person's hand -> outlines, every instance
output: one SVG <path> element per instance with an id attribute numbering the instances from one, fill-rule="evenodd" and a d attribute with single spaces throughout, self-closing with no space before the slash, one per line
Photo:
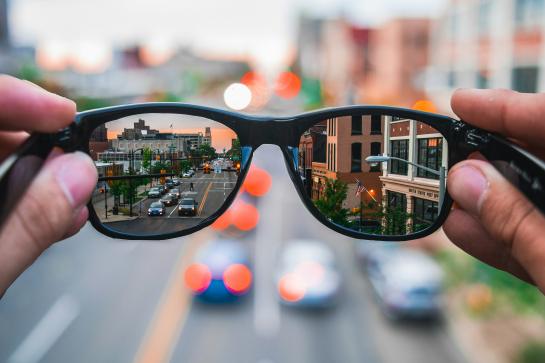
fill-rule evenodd
<path id="1" fill-rule="evenodd" d="M 474 159 L 459 163 L 450 170 L 448 177 L 448 191 L 456 203 L 444 226 L 444 231 L 453 242 L 464 250 L 482 261 L 512 274 L 522 279 L 535 284 L 545 293 L 545 217 L 513 186 L 490 164 L 483 160 Z M 545 152 L 545 94 L 523 94 L 505 90 L 459 90 L 452 97 L 452 107 L 455 113 L 465 121 L 478 127 L 501 134 L 543 159 Z"/>
<path id="2" fill-rule="evenodd" d="M 86 205 L 97 179 L 96 169 L 91 159 L 83 153 L 64 154 L 60 151 L 54 150 L 0 231 L 0 296 L 21 273 L 51 244 L 74 234 L 84 225 L 88 215 Z M 74 118 L 76 107 L 74 102 L 46 91 L 34 84 L 4 75 L 0 75 L 0 162 L 28 137 L 28 132 L 54 132 L 70 124 Z"/>

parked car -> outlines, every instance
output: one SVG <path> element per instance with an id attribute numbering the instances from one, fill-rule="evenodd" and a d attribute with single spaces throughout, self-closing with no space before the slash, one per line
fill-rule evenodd
<path id="1" fill-rule="evenodd" d="M 335 305 L 339 297 L 341 285 L 341 276 L 336 264 L 335 256 L 328 246 L 324 242 L 313 240 L 295 240 L 289 242 L 281 254 L 275 278 L 278 294 L 281 302 L 287 305 L 307 307 L 331 307 Z"/>
<path id="2" fill-rule="evenodd" d="M 160 192 L 159 188 L 151 188 L 148 192 L 148 197 L 151 198 L 159 198 L 161 196 L 161 192 Z"/>
<path id="3" fill-rule="evenodd" d="M 193 292 L 195 297 L 200 300 L 205 302 L 220 303 L 227 303 L 236 301 L 249 292 L 251 288 L 253 276 L 249 260 L 249 254 L 246 247 L 238 241 L 232 240 L 219 239 L 206 244 L 202 249 L 197 252 L 195 262 L 186 269 L 184 276 L 186 286 Z"/>
<path id="4" fill-rule="evenodd" d="M 194 216 L 197 214 L 197 210 L 198 202 L 196 202 L 194 198 L 183 198 L 178 206 L 178 215 L 180 216 L 185 215 L 190 216 Z"/>
<path id="5" fill-rule="evenodd" d="M 394 319 L 409 318 L 433 318 L 439 316 L 441 309 L 441 295 L 443 279 L 442 271 L 438 265 L 430 256 L 418 250 L 404 248 L 390 249 L 384 250 L 377 249 L 369 254 L 367 258 L 366 268 L 369 279 L 377 296 L 382 309 L 387 316 Z"/>
<path id="6" fill-rule="evenodd" d="M 183 177 L 187 178 L 192 177 L 195 175 L 195 171 L 193 169 L 189 169 L 189 170 L 183 173 L 182 176 Z"/>
<path id="7" fill-rule="evenodd" d="M 155 203 L 151 203 L 150 207 L 148 209 L 148 216 L 162 216 L 164 215 L 166 211 L 164 206 L 163 203 L 159 202 L 153 202 Z"/>
<path id="8" fill-rule="evenodd" d="M 175 196 L 169 193 L 161 198 L 160 201 L 162 203 L 166 206 L 169 206 L 176 205 L 178 201 L 178 198 Z"/>

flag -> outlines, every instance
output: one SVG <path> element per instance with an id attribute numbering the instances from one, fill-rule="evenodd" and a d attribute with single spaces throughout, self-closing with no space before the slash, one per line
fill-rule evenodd
<path id="1" fill-rule="evenodd" d="M 361 180 L 356 179 L 357 184 L 356 185 L 356 189 L 355 194 L 358 198 L 365 189 L 365 187 L 363 185 L 360 181 Z"/>

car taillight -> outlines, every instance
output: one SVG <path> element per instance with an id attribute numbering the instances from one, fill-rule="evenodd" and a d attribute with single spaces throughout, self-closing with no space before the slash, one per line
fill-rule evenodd
<path id="1" fill-rule="evenodd" d="M 250 287 L 252 282 L 252 274 L 248 267 L 242 264 L 232 264 L 226 268 L 223 274 L 223 281 L 227 289 L 231 292 L 235 294 L 242 294 L 246 292 Z"/>
<path id="2" fill-rule="evenodd" d="M 186 286 L 193 291 L 197 293 L 200 293 L 206 290 L 210 284 L 212 275 L 210 269 L 206 265 L 198 263 L 194 263 L 187 268 L 184 275 L 185 281 Z"/>
<path id="3" fill-rule="evenodd" d="M 278 290 L 280 297 L 284 300 L 288 302 L 296 302 L 300 300 L 305 296 L 307 289 L 307 285 L 300 275 L 296 273 L 286 273 L 280 280 L 278 284 Z"/>

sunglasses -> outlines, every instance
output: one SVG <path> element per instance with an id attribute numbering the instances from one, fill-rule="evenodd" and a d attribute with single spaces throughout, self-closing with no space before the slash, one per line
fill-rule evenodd
<path id="1" fill-rule="evenodd" d="M 262 144 L 273 144 L 280 147 L 290 176 L 302 201 L 315 218 L 328 227 L 344 235 L 360 239 L 391 241 L 402 241 L 424 237 L 439 229 L 446 219 L 453 203 L 446 187 L 446 174 L 451 167 L 477 153 L 486 158 L 541 211 L 545 212 L 543 189 L 545 181 L 545 163 L 506 139 L 445 116 L 400 108 L 372 106 L 354 106 L 321 110 L 290 117 L 260 117 L 194 105 L 174 103 L 149 103 L 111 107 L 78 113 L 71 125 L 55 134 L 34 134 L 13 154 L 0 165 L 0 227 L 8 217 L 54 147 L 59 147 L 68 152 L 79 150 L 89 154 L 95 162 L 99 177 L 89 205 L 89 220 L 98 231 L 113 238 L 148 240 L 168 239 L 190 234 L 210 225 L 228 209 L 239 191 L 249 170 L 253 153 Z"/>

